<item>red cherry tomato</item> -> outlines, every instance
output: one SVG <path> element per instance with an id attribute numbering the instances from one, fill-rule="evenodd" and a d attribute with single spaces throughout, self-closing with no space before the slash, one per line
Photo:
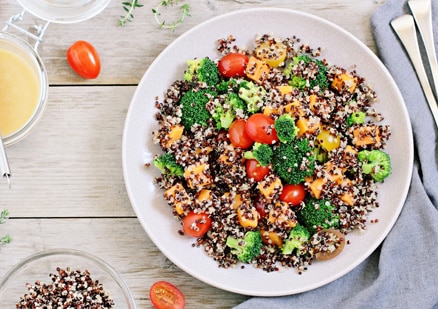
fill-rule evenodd
<path id="1" fill-rule="evenodd" d="M 248 178 L 252 178 L 256 181 L 260 181 L 268 174 L 270 169 L 269 166 L 264 166 L 260 165 L 258 161 L 254 159 L 248 159 L 246 162 L 246 170 L 247 176 Z"/>
<path id="2" fill-rule="evenodd" d="M 245 75 L 245 71 L 248 61 L 248 56 L 238 53 L 232 53 L 226 55 L 219 60 L 218 64 L 218 68 L 221 75 L 228 78 L 233 77 L 240 77 Z"/>
<path id="3" fill-rule="evenodd" d="M 170 283 L 165 281 L 157 281 L 151 286 L 150 291 L 150 299 L 154 307 L 158 309 L 183 309 L 185 305 L 185 298 L 181 291 L 176 287 Z"/>
<path id="4" fill-rule="evenodd" d="M 271 144 L 278 141 L 277 133 L 274 127 L 274 120 L 270 117 L 261 113 L 257 113 L 250 116 L 247 121 L 245 127 L 245 131 L 249 137 L 251 139 L 256 142 L 267 144 Z"/>
<path id="5" fill-rule="evenodd" d="M 203 213 L 196 213 L 192 211 L 187 215 L 183 218 L 182 223 L 183 230 L 185 234 L 191 237 L 201 237 L 210 229 L 211 223 L 211 218 L 207 214 Z"/>
<path id="6" fill-rule="evenodd" d="M 89 43 L 85 41 L 77 41 L 70 46 L 67 51 L 67 60 L 72 69 L 79 75 L 87 79 L 94 79 L 99 75 L 101 67 L 100 60 L 99 56 L 95 48 Z"/>
<path id="7" fill-rule="evenodd" d="M 268 214 L 269 211 L 266 206 L 266 202 L 259 196 L 255 196 L 257 197 L 254 200 L 254 204 L 256 208 L 256 209 L 259 214 L 261 218 L 265 218 Z"/>
<path id="8" fill-rule="evenodd" d="M 280 199 L 281 201 L 286 202 L 293 205 L 294 206 L 298 205 L 304 200 L 306 193 L 305 189 L 303 184 L 287 184 L 283 186 L 282 194 L 281 192 Z"/>
<path id="9" fill-rule="evenodd" d="M 253 140 L 246 134 L 245 129 L 246 121 L 242 119 L 238 119 L 233 122 L 230 127 L 228 131 L 229 138 L 233 146 L 242 148 L 243 149 L 249 148 L 253 143 Z"/>

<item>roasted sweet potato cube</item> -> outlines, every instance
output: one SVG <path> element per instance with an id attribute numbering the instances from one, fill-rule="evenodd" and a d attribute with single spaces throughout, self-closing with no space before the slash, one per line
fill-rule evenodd
<path id="1" fill-rule="evenodd" d="M 191 202 L 190 197 L 184 187 L 181 183 L 177 183 L 163 193 L 165 198 L 168 202 L 174 209 L 177 214 L 182 215 L 184 212 L 189 206 Z"/>

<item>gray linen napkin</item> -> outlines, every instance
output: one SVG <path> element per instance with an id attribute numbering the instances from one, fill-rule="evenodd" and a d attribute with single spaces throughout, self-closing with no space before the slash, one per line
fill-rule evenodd
<path id="1" fill-rule="evenodd" d="M 391 73 L 399 87 L 406 103 L 413 127 L 415 150 L 414 170 L 409 193 L 403 209 L 395 225 L 380 247 L 366 260 L 348 274 L 325 286 L 308 292 L 290 296 L 271 298 L 252 298 L 235 307 L 235 309 L 280 308 L 427 308 L 438 308 L 438 153 L 437 144 L 438 136 L 433 119 L 412 66 L 405 52 L 389 24 L 392 19 L 404 13 L 409 13 L 406 0 L 388 0 L 375 11 L 371 19 L 373 30 L 381 59 Z M 438 0 L 432 0 L 433 12 L 434 34 L 438 43 Z"/>

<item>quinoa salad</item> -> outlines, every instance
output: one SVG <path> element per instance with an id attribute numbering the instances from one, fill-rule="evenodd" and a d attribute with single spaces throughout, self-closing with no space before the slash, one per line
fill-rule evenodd
<path id="1" fill-rule="evenodd" d="M 24 294 L 16 305 L 16 308 L 77 308 L 100 309 L 110 309 L 116 307 L 109 293 L 98 280 L 94 280 L 88 270 L 81 271 L 77 269 L 75 270 L 69 267 L 64 268 L 56 267 L 56 273 L 49 274 L 50 279 L 49 283 L 37 280 L 34 284 L 26 283 L 28 293 Z"/>
<path id="2" fill-rule="evenodd" d="M 166 90 L 162 99 L 156 98 L 158 128 L 152 133 L 154 142 L 160 146 L 162 152 L 155 155 L 152 168 L 158 168 L 162 173 L 155 181 L 169 207 L 169 221 L 173 217 L 181 223 L 180 236 L 193 238 L 193 247 L 200 248 L 222 268 L 252 266 L 267 272 L 277 271 L 282 268 L 294 268 L 300 274 L 315 262 L 334 258 L 348 248 L 348 233 L 357 230 L 361 233 L 366 232 L 369 213 L 378 207 L 378 189 L 391 175 L 390 157 L 384 150 L 390 135 L 390 128 L 374 106 L 379 104 L 377 95 L 370 85 L 353 68 L 349 70 L 332 63 L 323 57 L 323 49 L 310 47 L 295 36 L 280 38 L 270 34 L 254 36 L 254 48 L 249 49 L 238 46 L 233 35 L 217 40 L 217 58 L 202 57 L 187 60 L 185 73 Z"/>

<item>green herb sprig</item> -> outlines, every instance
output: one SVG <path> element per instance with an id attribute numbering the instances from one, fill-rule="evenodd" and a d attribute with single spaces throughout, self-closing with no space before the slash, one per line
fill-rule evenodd
<path id="1" fill-rule="evenodd" d="M 9 217 L 9 211 L 7 210 L 3 210 L 0 214 L 0 224 L 2 224 L 6 222 Z M 9 235 L 5 235 L 0 238 L 0 246 L 4 245 L 5 244 L 9 243 L 12 241 L 12 237 Z"/>
<path id="2" fill-rule="evenodd" d="M 138 0 L 132 0 L 131 2 L 127 1 L 126 2 L 122 2 L 123 8 L 126 13 L 124 16 L 120 16 L 119 23 L 117 23 L 121 26 L 124 26 L 127 22 L 131 22 L 134 17 L 133 14 L 134 9 L 139 7 L 143 7 L 143 5 L 138 3 Z"/>
<path id="3" fill-rule="evenodd" d="M 179 5 L 180 0 L 171 0 L 167 1 L 161 1 L 159 5 L 156 8 L 152 9 L 152 12 L 158 25 L 160 29 L 169 29 L 173 31 L 174 29 L 183 23 L 186 17 L 190 17 L 190 7 L 189 5 L 185 3 L 186 4 Z M 165 20 L 161 20 L 161 16 L 160 9 L 168 7 L 169 6 L 179 6 L 181 13 L 180 17 L 178 20 L 168 23 L 167 24 Z"/>

